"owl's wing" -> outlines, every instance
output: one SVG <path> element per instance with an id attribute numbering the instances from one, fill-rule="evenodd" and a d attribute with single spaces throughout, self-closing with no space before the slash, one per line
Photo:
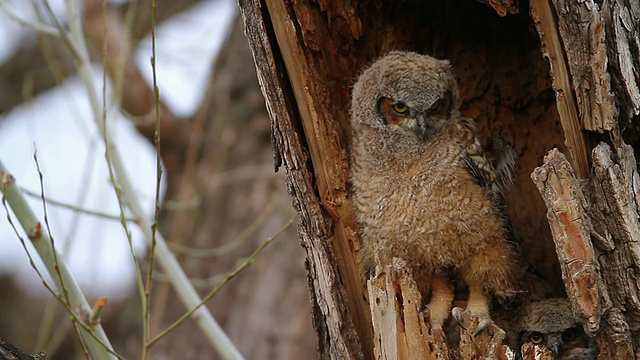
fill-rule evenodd
<path id="1" fill-rule="evenodd" d="M 468 170 L 473 176 L 477 184 L 486 189 L 487 193 L 504 220 L 505 234 L 507 239 L 509 240 L 516 251 L 520 251 L 519 241 L 516 236 L 506 213 L 506 208 L 504 195 L 508 186 L 512 184 L 515 176 L 515 152 L 511 146 L 500 138 L 494 138 L 490 144 L 484 145 L 476 135 L 475 123 L 473 119 L 467 118 L 462 118 L 459 124 L 459 128 L 464 148 L 464 162 Z"/>
<path id="2" fill-rule="evenodd" d="M 515 174 L 515 152 L 511 146 L 503 140 L 499 138 L 494 138 L 489 144 L 483 144 L 476 135 L 474 119 L 466 118 L 461 118 L 460 125 L 461 137 L 464 143 L 464 161 L 467 168 L 479 185 L 487 190 L 490 196 L 501 209 L 504 205 L 504 194 L 508 186 L 512 184 Z"/>

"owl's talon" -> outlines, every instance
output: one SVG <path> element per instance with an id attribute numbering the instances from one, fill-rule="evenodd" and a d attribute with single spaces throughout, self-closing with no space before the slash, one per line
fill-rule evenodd
<path id="1" fill-rule="evenodd" d="M 480 318 L 479 321 L 478 326 L 474 334 L 474 337 L 478 337 L 480 335 L 485 331 L 492 337 L 495 335 L 495 330 L 496 326 L 491 319 L 487 318 Z"/>
<path id="2" fill-rule="evenodd" d="M 467 330 L 465 326 L 463 324 L 463 316 L 464 310 L 459 307 L 454 307 L 451 311 L 451 313 L 456 322 L 462 329 Z"/>
<path id="3" fill-rule="evenodd" d="M 427 323 L 430 317 L 430 310 L 427 304 L 423 304 L 419 309 L 419 313 L 422 317 L 422 319 Z"/>
<path id="4" fill-rule="evenodd" d="M 504 339 L 506 335 L 506 332 L 492 321 L 489 317 L 480 317 L 479 320 L 478 326 L 474 334 L 474 338 L 479 336 L 486 331 L 489 336 L 493 338 Z"/>
<path id="5" fill-rule="evenodd" d="M 419 312 L 424 314 L 427 317 L 429 314 L 429 308 L 427 304 L 422 304 L 419 309 Z"/>

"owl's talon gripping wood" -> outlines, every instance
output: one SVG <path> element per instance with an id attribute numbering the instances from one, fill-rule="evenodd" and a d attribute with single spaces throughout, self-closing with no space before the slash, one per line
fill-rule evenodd
<path id="1" fill-rule="evenodd" d="M 486 331 L 487 332 L 489 336 L 493 337 L 500 331 L 505 332 L 497 326 L 495 324 L 490 318 L 486 317 L 480 317 L 479 320 L 478 326 L 475 332 L 474 333 L 474 337 L 478 337 L 479 336 Z"/>
<path id="2" fill-rule="evenodd" d="M 464 330 L 467 330 L 465 326 L 463 324 L 463 314 L 464 310 L 462 308 L 458 307 L 454 307 L 451 312 L 454 319 L 458 325 L 458 326 Z"/>

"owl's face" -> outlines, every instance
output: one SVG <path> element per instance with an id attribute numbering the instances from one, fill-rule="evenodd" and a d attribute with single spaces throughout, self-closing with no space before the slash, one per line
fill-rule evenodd
<path id="1" fill-rule="evenodd" d="M 520 309 L 520 318 L 518 322 L 517 343 L 518 350 L 526 343 L 546 348 L 554 354 L 555 359 L 564 360 L 596 360 L 599 351 L 596 342 L 585 333 L 581 325 L 577 323 L 573 317 L 569 301 L 565 298 L 553 298 L 527 304 Z"/>
<path id="2" fill-rule="evenodd" d="M 401 98 L 397 100 L 393 98 L 383 96 L 378 99 L 378 103 L 377 110 L 382 124 L 392 127 L 396 127 L 400 130 L 423 141 L 427 140 L 429 135 L 446 125 L 449 118 L 452 114 L 452 97 L 451 93 L 447 92 L 440 97 L 436 99 L 426 111 L 420 109 L 411 102 L 410 99 L 405 100 Z"/>
<path id="3" fill-rule="evenodd" d="M 590 340 L 583 330 L 581 326 L 575 326 L 562 331 L 554 332 L 528 331 L 523 332 L 520 339 L 520 344 L 531 343 L 531 344 L 548 348 L 554 354 L 556 359 L 590 359 L 586 357 L 584 351 L 590 349 Z"/>
<path id="4" fill-rule="evenodd" d="M 452 116 L 457 115 L 459 106 L 457 84 L 451 72 L 450 64 L 446 61 L 415 53 L 399 52 L 391 52 L 364 71 L 359 80 L 354 86 L 353 94 L 352 111 L 359 116 L 352 116 L 353 127 L 368 126 L 384 132 L 399 132 L 423 141 L 427 140 L 430 135 L 447 125 Z"/>

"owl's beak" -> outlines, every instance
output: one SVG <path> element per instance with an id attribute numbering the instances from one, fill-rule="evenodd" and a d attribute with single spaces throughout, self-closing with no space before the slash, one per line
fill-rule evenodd
<path id="1" fill-rule="evenodd" d="M 547 342 L 547 346 L 553 353 L 557 358 L 562 352 L 562 344 L 560 340 L 556 337 L 551 337 Z"/>
<path id="2" fill-rule="evenodd" d="M 422 141 L 426 141 L 426 140 L 428 136 L 428 121 L 424 114 L 418 114 L 416 117 L 416 122 L 414 131 Z"/>

